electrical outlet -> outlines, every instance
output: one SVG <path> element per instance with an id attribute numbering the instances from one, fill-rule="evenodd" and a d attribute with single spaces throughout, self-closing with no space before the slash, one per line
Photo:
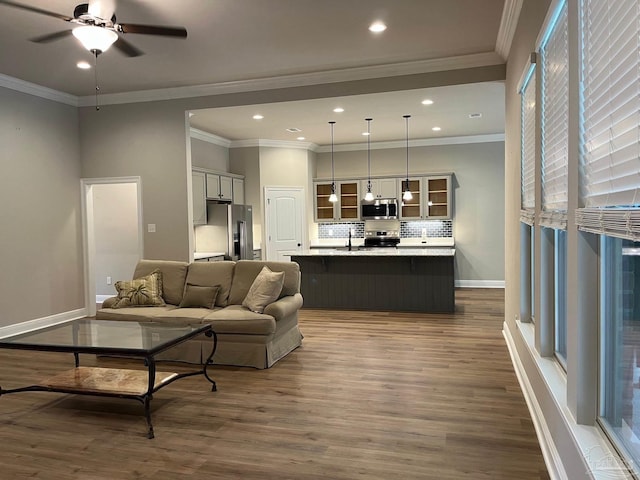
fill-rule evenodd
<path id="1" fill-rule="evenodd" d="M 107 285 L 111 285 L 112 283 L 112 277 L 107 275 L 106 280 Z"/>
<path id="2" fill-rule="evenodd" d="M 156 232 L 156 224 L 148 224 L 148 231 L 149 233 L 153 233 Z"/>

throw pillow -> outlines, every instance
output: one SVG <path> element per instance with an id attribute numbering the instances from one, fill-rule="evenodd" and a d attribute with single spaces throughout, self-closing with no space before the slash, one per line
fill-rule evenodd
<path id="1" fill-rule="evenodd" d="M 118 294 L 115 304 L 111 308 L 119 308 L 143 306 L 163 306 L 165 303 L 162 297 L 162 283 L 160 270 L 155 270 L 148 275 L 131 281 L 118 281 L 114 284 Z"/>
<path id="2" fill-rule="evenodd" d="M 266 266 L 264 266 L 253 282 L 242 304 L 244 306 L 250 310 L 257 313 L 263 313 L 265 307 L 277 299 L 281 293 L 284 282 L 284 272 L 273 272 Z"/>
<path id="3" fill-rule="evenodd" d="M 187 283 L 184 291 L 182 300 L 179 306 L 181 308 L 199 308 L 197 307 L 212 309 L 214 306 L 220 286 L 219 285 L 213 286 L 201 286 Z"/>

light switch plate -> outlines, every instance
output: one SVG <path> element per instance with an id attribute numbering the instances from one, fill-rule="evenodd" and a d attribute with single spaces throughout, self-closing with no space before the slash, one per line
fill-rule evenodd
<path id="1" fill-rule="evenodd" d="M 156 224 L 148 224 L 148 231 L 149 233 L 153 233 L 156 232 Z"/>

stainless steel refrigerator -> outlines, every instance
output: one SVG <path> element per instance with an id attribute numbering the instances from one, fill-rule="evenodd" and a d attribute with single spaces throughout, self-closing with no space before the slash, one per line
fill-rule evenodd
<path id="1" fill-rule="evenodd" d="M 207 224 L 214 227 L 212 234 L 212 241 L 216 250 L 225 252 L 226 259 L 234 260 L 245 259 L 253 259 L 252 205 L 221 204 L 211 202 L 207 204 Z"/>

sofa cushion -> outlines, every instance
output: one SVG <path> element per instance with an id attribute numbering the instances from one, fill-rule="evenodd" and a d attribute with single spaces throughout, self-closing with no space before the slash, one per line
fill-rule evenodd
<path id="1" fill-rule="evenodd" d="M 230 305 L 222 309 L 217 310 L 205 316 L 202 323 L 210 323 L 214 331 L 218 334 L 242 334 L 265 335 L 273 334 L 276 329 L 276 323 L 274 318 L 268 315 L 255 313 L 240 305 Z"/>
<path id="2" fill-rule="evenodd" d="M 259 313 L 263 313 L 265 307 L 277 299 L 281 291 L 284 280 L 284 272 L 273 272 L 265 265 L 256 277 L 241 305 L 246 307 L 253 312 Z"/>
<path id="3" fill-rule="evenodd" d="M 136 306 L 140 307 L 163 306 L 165 303 L 162 297 L 162 287 L 161 272 L 157 269 L 148 275 L 129 281 L 116 281 L 115 286 L 117 293 L 117 299 L 111 308 L 119 308 L 132 307 Z"/>
<path id="4" fill-rule="evenodd" d="M 138 262 L 134 272 L 133 278 L 138 278 L 147 275 L 157 269 L 162 273 L 162 295 L 166 303 L 173 305 L 179 305 L 182 299 L 188 267 L 188 263 L 184 262 L 161 260 L 149 260 L 143 259 Z"/>
<path id="5" fill-rule="evenodd" d="M 261 271 L 263 266 L 267 266 L 272 272 L 285 272 L 284 283 L 279 298 L 286 296 L 293 295 L 299 292 L 300 284 L 300 272 L 299 265 L 294 262 L 280 262 L 245 260 L 240 260 L 236 262 L 231 290 L 229 297 L 229 304 L 234 305 L 241 305 L 256 277 Z"/>
<path id="6" fill-rule="evenodd" d="M 195 262 L 189 265 L 186 282 L 194 285 L 205 286 L 210 286 L 219 285 L 220 288 L 216 300 L 216 305 L 223 307 L 227 305 L 232 281 L 235 264 L 233 261 L 218 261 L 214 262 Z"/>
<path id="7" fill-rule="evenodd" d="M 170 305 L 163 306 L 142 308 L 136 307 L 129 307 L 116 309 L 110 308 L 102 308 L 96 312 L 96 319 L 103 320 L 117 320 L 143 322 L 148 322 L 153 321 L 157 316 L 175 309 L 177 307 Z M 202 309 L 203 311 L 210 312 L 210 311 Z"/>
<path id="8" fill-rule="evenodd" d="M 184 292 L 182 300 L 179 306 L 181 308 L 197 308 L 199 307 L 209 309 L 213 309 L 219 289 L 219 285 L 213 286 L 203 286 L 187 283 Z"/>

